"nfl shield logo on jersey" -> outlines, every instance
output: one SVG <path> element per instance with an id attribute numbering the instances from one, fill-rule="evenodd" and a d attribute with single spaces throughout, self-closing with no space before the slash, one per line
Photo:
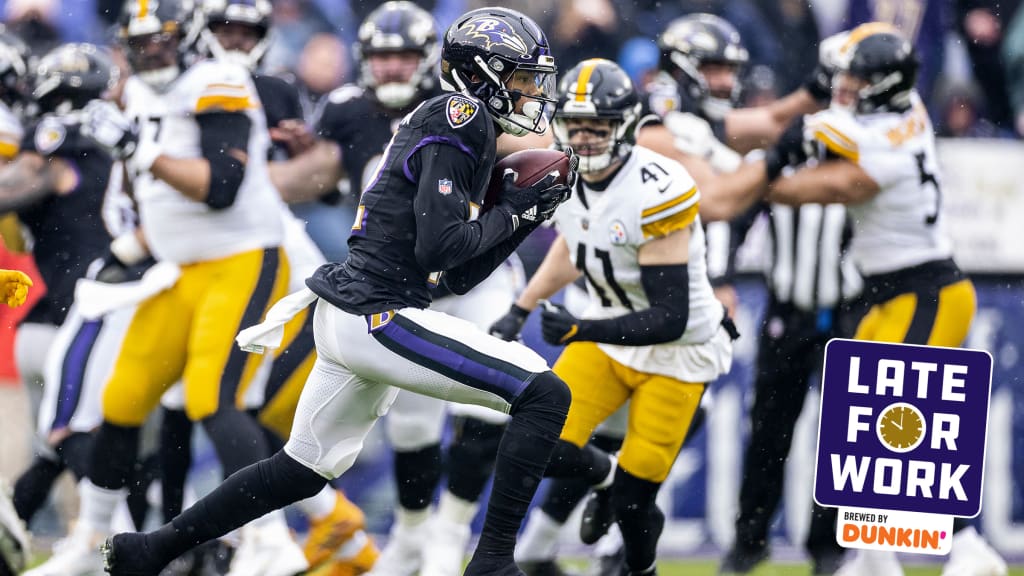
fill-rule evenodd
<path id="1" fill-rule="evenodd" d="M 440 194 L 444 195 L 448 195 L 452 193 L 452 181 L 449 179 L 440 179 L 438 185 L 438 190 Z"/>
<path id="2" fill-rule="evenodd" d="M 627 241 L 627 233 L 624 224 L 620 221 L 616 220 L 610 225 L 609 234 L 609 239 L 612 245 L 624 245 Z"/>
<path id="3" fill-rule="evenodd" d="M 474 117 L 478 109 L 477 103 L 467 97 L 459 95 L 454 95 L 449 98 L 447 105 L 447 120 L 453 129 L 466 124 Z"/>

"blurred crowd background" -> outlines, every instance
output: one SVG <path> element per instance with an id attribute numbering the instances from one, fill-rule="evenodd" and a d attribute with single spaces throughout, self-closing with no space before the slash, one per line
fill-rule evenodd
<path id="1" fill-rule="evenodd" d="M 599 56 L 618 61 L 639 83 L 657 63 L 656 36 L 672 18 L 696 11 L 716 13 L 737 26 L 752 57 L 744 73 L 745 101 L 758 104 L 796 88 L 815 63 L 817 40 L 842 29 L 873 20 L 892 22 L 913 40 L 923 63 L 919 86 L 941 137 L 1019 138 L 1024 132 L 1024 10 L 1020 10 L 1021 0 L 505 0 L 500 4 L 531 14 L 548 34 L 557 60 L 565 70 L 584 58 Z M 292 74 L 306 93 L 311 118 L 315 117 L 317 100 L 332 89 L 355 78 L 351 49 L 360 21 L 381 2 L 374 0 L 274 0 L 275 41 L 266 61 L 267 72 Z M 118 15 L 121 0 L 0 0 L 3 18 L 38 54 L 66 41 L 105 42 Z M 486 0 L 416 0 L 417 4 L 432 12 L 443 30 L 455 17 L 467 10 L 487 4 Z"/>

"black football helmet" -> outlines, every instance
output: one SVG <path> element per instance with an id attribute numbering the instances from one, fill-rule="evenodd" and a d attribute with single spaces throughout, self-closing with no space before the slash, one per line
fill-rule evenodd
<path id="1" fill-rule="evenodd" d="M 682 97 L 690 99 L 709 119 L 720 120 L 739 100 L 741 85 L 738 77 L 739 69 L 749 61 L 749 56 L 735 27 L 724 19 L 711 14 L 698 13 L 685 16 L 672 21 L 658 39 L 658 44 L 661 51 L 660 69 L 671 75 L 679 84 Z M 699 67 L 706 64 L 720 64 L 735 67 L 738 76 L 729 95 L 713 94 Z"/>
<path id="2" fill-rule="evenodd" d="M 20 113 L 25 106 L 28 95 L 28 85 L 31 69 L 31 59 L 29 47 L 19 38 L 0 25 L 0 99 L 16 113 Z"/>
<path id="3" fill-rule="evenodd" d="M 257 69 L 270 46 L 272 39 L 270 32 L 271 28 L 272 8 L 270 0 L 202 0 L 201 8 L 203 24 L 198 43 L 199 52 L 205 56 L 236 62 L 253 71 Z M 254 47 L 247 52 L 223 46 L 214 33 L 216 26 L 225 24 L 237 24 L 253 29 L 258 39 Z"/>
<path id="4" fill-rule="evenodd" d="M 426 11 L 409 1 L 400 0 L 386 2 L 369 14 L 359 28 L 357 41 L 354 47 L 354 54 L 360 65 L 359 84 L 374 94 L 377 100 L 385 107 L 399 109 L 408 105 L 418 93 L 433 86 L 440 50 L 436 24 L 432 16 Z M 408 82 L 390 82 L 382 83 L 374 76 L 369 60 L 370 55 L 409 51 L 419 53 L 421 57 L 419 66 Z"/>
<path id="5" fill-rule="evenodd" d="M 855 112 L 863 114 L 879 112 L 899 112 L 907 110 L 912 104 L 911 96 L 915 87 L 920 63 L 912 44 L 895 28 L 888 24 L 875 22 L 861 25 L 851 31 L 841 51 L 842 60 L 839 65 L 839 73 L 846 73 L 867 82 L 867 86 L 859 90 Z"/>
<path id="6" fill-rule="evenodd" d="M 601 150 L 576 147 L 575 151 L 579 158 L 579 173 L 598 172 L 608 167 L 617 160 L 627 156 L 635 143 L 635 133 L 640 116 L 641 106 L 637 92 L 629 76 L 618 64 L 606 59 L 595 58 L 583 61 L 567 72 L 560 81 L 558 91 L 558 101 L 553 122 L 553 130 L 556 145 L 563 150 L 570 147 L 570 132 L 566 121 L 570 119 L 592 119 L 609 121 L 610 134 Z"/>
<path id="7" fill-rule="evenodd" d="M 458 18 L 445 34 L 441 58 L 441 85 L 446 90 L 466 93 L 481 99 L 504 132 L 519 136 L 528 132 L 541 133 L 546 131 L 549 117 L 554 108 L 556 66 L 545 35 L 532 19 L 514 10 L 496 7 L 473 10 Z M 522 113 L 516 112 L 516 104 L 525 97 L 529 99 L 522 107 Z M 529 93 L 523 91 L 526 86 Z"/>
<path id="8" fill-rule="evenodd" d="M 189 57 L 195 54 L 196 42 L 202 29 L 202 12 L 198 10 L 193 0 L 127 0 L 121 14 L 118 37 L 124 47 L 126 56 L 134 74 L 155 89 L 162 91 L 185 69 Z"/>
<path id="9" fill-rule="evenodd" d="M 31 94 L 40 114 L 54 113 L 61 115 L 84 108 L 88 102 L 100 98 L 115 85 L 119 77 L 119 71 L 105 51 L 96 45 L 85 43 L 73 43 L 60 46 L 47 53 L 39 62 L 33 75 L 32 90 Z"/>

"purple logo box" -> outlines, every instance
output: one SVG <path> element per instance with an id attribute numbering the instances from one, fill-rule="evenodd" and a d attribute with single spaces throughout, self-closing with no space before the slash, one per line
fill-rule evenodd
<path id="1" fill-rule="evenodd" d="M 826 345 L 814 490 L 814 500 L 823 506 L 872 508 L 971 517 L 980 514 L 992 367 L 992 356 L 986 351 L 836 339 Z"/>

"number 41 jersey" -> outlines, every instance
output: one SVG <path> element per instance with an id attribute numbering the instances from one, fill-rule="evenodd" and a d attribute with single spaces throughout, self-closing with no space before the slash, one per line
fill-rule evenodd
<path id="1" fill-rule="evenodd" d="M 689 312 L 686 330 L 680 339 L 668 343 L 642 347 L 599 344 L 600 348 L 615 360 L 633 369 L 695 382 L 712 380 L 721 368 L 720 363 L 701 356 L 693 346 L 709 342 L 719 330 L 725 309 L 715 297 L 707 276 L 705 237 L 698 217 L 699 193 L 693 179 L 683 167 L 674 161 L 643 147 L 636 146 L 625 163 L 603 191 L 594 190 L 581 179 L 571 199 L 557 209 L 554 220 L 567 243 L 572 261 L 586 276 L 590 302 L 582 317 L 590 319 L 612 318 L 651 306 L 641 283 L 638 250 L 647 242 L 685 228 L 690 228 L 688 273 L 689 277 Z"/>

